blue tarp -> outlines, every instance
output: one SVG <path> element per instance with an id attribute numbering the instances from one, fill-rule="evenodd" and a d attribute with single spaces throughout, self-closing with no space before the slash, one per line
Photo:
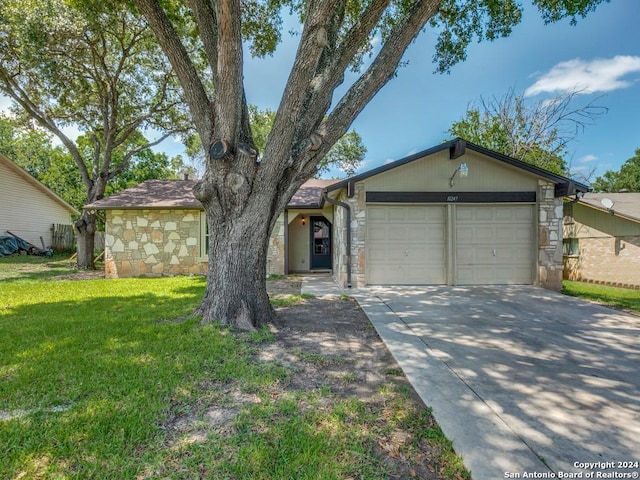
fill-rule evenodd
<path id="1" fill-rule="evenodd" d="M 8 236 L 0 236 L 0 256 L 10 255 L 16 253 L 20 250 L 29 251 L 29 247 L 27 243 L 20 239 L 14 237 Z"/>

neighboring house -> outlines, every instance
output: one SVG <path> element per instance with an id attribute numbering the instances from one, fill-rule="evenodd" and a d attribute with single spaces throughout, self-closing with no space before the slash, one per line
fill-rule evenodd
<path id="1" fill-rule="evenodd" d="M 66 225 L 72 225 L 72 215 L 81 215 L 78 211 L 4 155 L 0 154 L 0 235 L 4 236 L 8 231 L 20 237 L 36 246 L 41 247 L 40 236 L 44 240 L 45 246 L 50 247 L 53 241 L 52 232 L 53 224 Z"/>
<path id="2" fill-rule="evenodd" d="M 640 193 L 587 193 L 577 202 L 565 202 L 564 235 L 564 278 L 573 280 L 604 284 L 629 288 L 640 288 Z"/>
<path id="3" fill-rule="evenodd" d="M 331 271 L 340 285 L 358 287 L 372 284 L 455 285 L 484 284 L 531 284 L 559 290 L 562 283 L 562 233 L 563 197 L 588 191 L 588 186 L 457 139 L 342 181 L 311 180 L 303 185 L 278 220 L 273 232 L 268 261 L 268 273 Z M 85 207 L 106 210 L 106 272 L 109 277 L 155 274 L 204 273 L 206 269 L 206 228 L 202 209 L 191 193 L 192 181 L 150 181 Z"/>

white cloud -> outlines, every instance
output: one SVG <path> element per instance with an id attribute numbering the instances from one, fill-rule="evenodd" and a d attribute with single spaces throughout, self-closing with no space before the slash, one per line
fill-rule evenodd
<path id="1" fill-rule="evenodd" d="M 384 165 L 387 165 L 392 163 L 396 161 L 398 159 L 393 159 L 389 158 L 384 161 Z"/>
<path id="2" fill-rule="evenodd" d="M 578 162 L 583 163 L 587 163 L 595 161 L 599 158 L 595 156 L 596 155 L 588 154 L 578 159 Z"/>
<path id="3" fill-rule="evenodd" d="M 575 59 L 559 63 L 554 66 L 546 73 L 541 76 L 535 83 L 525 90 L 525 96 L 532 96 L 543 93 L 581 91 L 585 93 L 604 92 L 630 87 L 637 79 L 626 80 L 622 78 L 633 73 L 640 73 L 640 56 L 616 56 L 612 58 L 602 58 L 589 61 Z"/>
<path id="4" fill-rule="evenodd" d="M 11 102 L 9 98 L 7 96 L 0 94 L 0 112 L 2 112 L 7 113 L 9 109 Z"/>

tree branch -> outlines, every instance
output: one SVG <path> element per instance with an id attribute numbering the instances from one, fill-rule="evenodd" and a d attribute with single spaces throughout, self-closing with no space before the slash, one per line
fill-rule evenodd
<path id="1" fill-rule="evenodd" d="M 407 48 L 419 33 L 429 19 L 433 17 L 437 12 L 441 2 L 437 0 L 418 0 L 403 19 L 395 26 L 373 62 L 360 78 L 350 87 L 331 113 L 318 134 L 324 138 L 323 146 L 315 153 L 307 153 L 306 157 L 316 164 L 319 159 L 314 157 L 323 156 L 335 142 L 346 132 L 353 121 L 375 95 L 395 74 L 399 63 Z"/>
<path id="2" fill-rule="evenodd" d="M 90 189 L 93 183 L 83 159 L 75 143 L 61 131 L 53 121 L 32 102 L 29 96 L 8 73 L 4 68 L 0 68 L 0 81 L 4 87 L 2 90 L 7 94 L 23 108 L 42 126 L 58 137 L 68 150 L 72 156 L 77 165 L 86 188 Z"/>
<path id="3" fill-rule="evenodd" d="M 240 0 L 217 0 L 215 4 L 215 18 L 217 22 L 217 62 L 213 70 L 214 88 L 214 119 L 226 119 L 216 122 L 214 135 L 218 139 L 225 139 L 235 144 L 238 142 L 238 134 L 241 130 L 244 94 L 243 81 L 243 63 L 241 22 L 242 14 Z"/>
<path id="4" fill-rule="evenodd" d="M 107 180 L 110 180 L 126 170 L 128 168 L 131 158 L 140 152 L 147 149 L 159 144 L 167 138 L 171 136 L 171 133 L 167 133 L 152 142 L 148 142 L 141 146 L 137 147 L 126 153 L 122 161 L 119 166 L 107 174 Z"/>
<path id="5" fill-rule="evenodd" d="M 218 31 L 216 15 L 210 0 L 185 0 L 185 2 L 192 11 L 200 33 L 200 38 L 203 43 L 203 47 L 212 72 L 216 71 L 218 60 L 218 52 L 217 48 L 218 38 Z"/>
<path id="6" fill-rule="evenodd" d="M 313 87 L 310 93 L 311 97 L 306 112 L 315 112 L 315 115 L 307 115 L 308 121 L 298 129 L 303 138 L 307 138 L 322 120 L 329 109 L 334 90 L 344 81 L 344 73 L 360 51 L 364 44 L 369 41 L 372 33 L 389 4 L 389 0 L 374 0 L 367 8 L 356 23 L 347 33 L 343 40 L 328 60 L 326 67 L 313 79 Z"/>
<path id="7" fill-rule="evenodd" d="M 209 139 L 214 126 L 211 112 L 209 99 L 196 69 L 168 17 L 157 0 L 134 0 L 137 6 L 145 17 L 173 67 L 184 91 L 185 97 L 195 126 L 204 146 Z"/>
<path id="8" fill-rule="evenodd" d="M 300 43 L 296 55 L 295 60 L 284 91 L 269 138 L 275 137 L 280 140 L 276 143 L 267 141 L 266 158 L 285 158 L 289 155 L 283 150 L 293 143 L 299 122 L 306 111 L 305 105 L 308 100 L 308 88 L 312 86 L 322 53 L 328 44 L 327 35 L 327 30 L 330 18 L 337 9 L 340 0 L 311 0 L 309 4 Z M 272 147 L 276 151 L 269 151 Z"/>

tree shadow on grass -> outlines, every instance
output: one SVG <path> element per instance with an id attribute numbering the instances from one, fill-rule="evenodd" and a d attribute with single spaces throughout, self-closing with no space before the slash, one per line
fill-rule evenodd
<path id="1" fill-rule="evenodd" d="M 0 318 L 0 444 L 7 446 L 0 460 L 0 478 L 30 478 L 74 474 L 81 478 L 135 478 L 140 467 L 138 450 L 158 439 L 160 423 L 167 414 L 167 406 L 189 400 L 194 390 L 194 385 L 205 372 L 215 372 L 215 366 L 237 357 L 238 346 L 232 335 L 224 335 L 214 326 L 199 329 L 194 321 L 181 324 L 159 324 L 157 320 L 186 314 L 192 311 L 203 289 L 195 285 L 176 288 L 168 294 L 148 291 L 133 295 L 113 295 L 107 290 L 84 300 L 54 300 L 43 298 L 41 302 L 3 307 Z M 59 289 L 71 288 L 72 282 L 60 282 Z"/>

